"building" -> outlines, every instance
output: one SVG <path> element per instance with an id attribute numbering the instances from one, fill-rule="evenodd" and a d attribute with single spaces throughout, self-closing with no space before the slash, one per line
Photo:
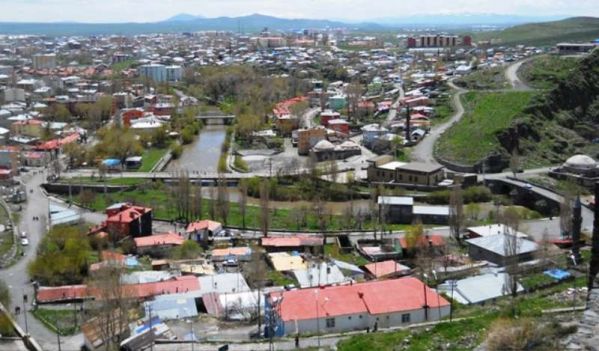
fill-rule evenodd
<path id="1" fill-rule="evenodd" d="M 365 265 L 364 267 L 369 276 L 374 279 L 380 279 L 395 278 L 409 274 L 412 271 L 409 267 L 402 265 L 397 262 L 393 260 L 385 260 L 387 261 L 376 262 Z"/>
<path id="2" fill-rule="evenodd" d="M 407 277 L 393 280 L 375 281 L 348 285 L 303 289 L 270 293 L 267 298 L 265 315 L 267 319 L 266 324 L 275 325 L 274 332 L 276 336 L 327 333 L 337 333 L 378 328 L 387 328 L 438 320 L 448 315 L 450 310 L 449 302 L 416 278 Z"/>
<path id="3" fill-rule="evenodd" d="M 349 135 L 350 131 L 350 126 L 348 121 L 344 119 L 331 119 L 326 123 L 326 127 L 338 133 L 346 135 Z"/>
<path id="4" fill-rule="evenodd" d="M 489 273 L 471 277 L 464 279 L 453 281 L 454 287 L 451 286 L 451 282 L 442 284 L 437 289 L 451 297 L 459 303 L 467 305 L 472 304 L 479 304 L 483 305 L 488 302 L 494 302 L 496 299 L 510 294 L 509 288 L 505 288 L 510 282 L 508 273 Z M 525 289 L 517 282 L 517 291 L 521 292 Z"/>
<path id="5" fill-rule="evenodd" d="M 152 234 L 152 209 L 134 205 L 127 203 L 114 204 L 105 210 L 108 217 L 104 224 L 107 232 L 120 237 L 130 236 L 134 237 L 147 236 Z"/>
<path id="6" fill-rule="evenodd" d="M 316 127 L 318 128 L 304 129 L 298 131 L 298 155 L 308 155 L 311 149 L 319 142 L 326 139 L 326 129 L 322 127 Z"/>
<path id="7" fill-rule="evenodd" d="M 261 238 L 261 246 L 269 252 L 295 251 L 299 252 L 312 251 L 323 246 L 324 242 L 324 237 L 320 235 L 292 235 L 276 236 L 268 235 L 270 236 Z"/>
<path id="8" fill-rule="evenodd" d="M 567 159 L 560 167 L 554 168 L 549 171 L 549 175 L 558 179 L 566 179 L 584 186 L 593 186 L 599 179 L 599 164 L 594 159 L 587 155 L 579 154 L 580 155 L 575 155 Z"/>
<path id="9" fill-rule="evenodd" d="M 106 330 L 110 330 L 111 334 L 110 337 L 117 337 L 121 340 L 127 339 L 130 335 L 128 320 L 125 313 L 121 313 L 118 309 L 111 312 L 111 318 L 107 315 L 98 316 L 91 319 L 81 325 L 81 331 L 83 335 L 85 349 L 92 351 L 104 349 L 103 345 L 105 344 L 107 335 Z"/>
<path id="10" fill-rule="evenodd" d="M 556 46 L 559 54 L 565 55 L 580 54 L 587 53 L 593 50 L 598 45 L 595 43 L 558 43 Z"/>
<path id="11" fill-rule="evenodd" d="M 232 248 L 213 249 L 211 253 L 211 260 L 214 262 L 220 262 L 233 260 L 236 262 L 242 261 L 247 262 L 251 260 L 252 254 L 252 249 L 249 247 L 230 247 Z"/>
<path id="12" fill-rule="evenodd" d="M 525 262 L 533 259 L 535 253 L 538 249 L 538 245 L 533 241 L 510 234 L 505 233 L 492 235 L 465 240 L 468 245 L 468 254 L 472 259 L 481 261 L 484 260 L 495 264 L 499 266 L 504 266 L 510 263 L 517 262 Z"/>
<path id="13" fill-rule="evenodd" d="M 186 231 L 189 239 L 199 242 L 203 241 L 206 242 L 212 238 L 219 235 L 223 230 L 222 223 L 210 220 L 202 220 L 200 221 L 192 222 L 187 226 Z"/>
<path id="14" fill-rule="evenodd" d="M 467 236 L 469 238 L 485 237 L 494 235 L 498 235 L 506 233 L 510 233 L 519 237 L 527 238 L 529 236 L 526 234 L 518 231 L 503 224 L 491 224 L 487 225 L 471 227 L 466 228 Z"/>
<path id="15" fill-rule="evenodd" d="M 174 247 L 179 246 L 183 244 L 184 240 L 181 236 L 175 233 L 164 233 L 166 234 L 161 234 L 139 237 L 134 238 L 135 247 L 136 247 L 137 254 L 142 255 L 148 254 L 151 256 L 162 256 L 167 255 L 169 250 Z"/>
<path id="16" fill-rule="evenodd" d="M 171 66 L 166 66 L 165 71 L 166 69 L 166 81 L 171 82 L 177 82 L 182 80 L 183 76 L 183 68 L 180 66 L 173 65 Z"/>
<path id="17" fill-rule="evenodd" d="M 333 262 L 319 262 L 321 263 L 312 262 L 308 264 L 308 269 L 294 270 L 292 272 L 294 277 L 299 284 L 300 288 L 305 288 L 330 285 L 334 285 L 348 283 L 352 280 L 350 278 L 346 278 L 337 265 Z"/>
<path id="18" fill-rule="evenodd" d="M 396 183 L 410 184 L 430 186 L 435 186 L 445 178 L 443 165 L 415 162 L 410 162 L 396 168 Z"/>
<path id="19" fill-rule="evenodd" d="M 37 55 L 33 55 L 32 59 L 33 69 L 36 70 L 50 69 L 54 69 L 57 67 L 57 63 L 56 54 L 35 54 Z"/>
<path id="20" fill-rule="evenodd" d="M 442 48 L 455 47 L 460 45 L 465 46 L 471 46 L 472 42 L 472 38 L 469 36 L 465 36 L 460 39 L 459 37 L 454 35 L 432 34 L 425 34 L 418 37 L 407 37 L 407 44 L 408 48 Z"/>
<path id="21" fill-rule="evenodd" d="M 156 82 L 167 82 L 167 73 L 166 66 L 159 64 L 145 64 L 147 65 L 142 65 L 137 68 L 138 73 L 141 77 L 145 77 L 150 79 Z"/>
<path id="22" fill-rule="evenodd" d="M 413 197 L 389 196 L 379 196 L 377 200 L 379 208 L 379 214 L 387 223 L 402 224 L 410 224 L 417 220 L 427 224 L 447 224 L 449 219 L 449 206 L 414 205 Z"/>
<path id="23" fill-rule="evenodd" d="M 363 134 L 363 145 L 369 148 L 372 148 L 377 141 L 389 132 L 387 128 L 380 126 L 377 124 L 370 124 L 362 127 L 361 130 Z"/>

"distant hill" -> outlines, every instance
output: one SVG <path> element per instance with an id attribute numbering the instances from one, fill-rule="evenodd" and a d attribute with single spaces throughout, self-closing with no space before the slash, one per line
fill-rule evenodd
<path id="1" fill-rule="evenodd" d="M 130 35 L 152 33 L 193 32 L 193 31 L 210 30 L 257 32 L 265 28 L 272 30 L 300 30 L 308 28 L 347 28 L 365 30 L 369 31 L 386 29 L 386 27 L 372 23 L 358 23 L 352 24 L 335 21 L 312 19 L 290 19 L 256 14 L 238 17 L 228 17 L 206 18 L 185 14 L 180 14 L 161 22 L 150 23 L 14 23 L 5 22 L 0 24 L 0 34 L 42 34 L 50 36 L 65 35 L 90 35 L 113 34 Z"/>
<path id="2" fill-rule="evenodd" d="M 162 22 L 172 22 L 189 21 L 197 19 L 205 18 L 202 16 L 198 16 L 185 13 L 180 13 L 182 14 L 178 14 L 169 18 Z"/>
<path id="3" fill-rule="evenodd" d="M 572 41 L 576 42 L 583 41 L 588 41 L 599 38 L 599 18 L 593 17 L 574 17 L 563 20 L 539 23 L 534 23 L 519 25 L 508 28 L 498 31 L 494 31 L 479 33 L 474 36 L 475 40 L 484 40 L 497 39 L 507 45 L 521 44 L 538 46 L 547 45 L 554 45 L 559 42 L 565 42 Z"/>
<path id="4" fill-rule="evenodd" d="M 388 17 L 377 19 L 375 22 L 385 25 L 395 26 L 399 25 L 408 27 L 413 26 L 447 27 L 451 28 L 468 27 L 505 27 L 528 23 L 532 23 L 561 20 L 569 16 L 529 16 L 507 15 L 487 13 L 461 13 L 463 14 L 417 15 L 402 17 Z"/>

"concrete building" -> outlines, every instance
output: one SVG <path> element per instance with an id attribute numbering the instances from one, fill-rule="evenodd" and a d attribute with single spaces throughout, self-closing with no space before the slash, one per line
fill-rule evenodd
<path id="1" fill-rule="evenodd" d="M 167 70 L 165 65 L 159 64 L 148 64 L 146 65 L 142 65 L 137 68 L 138 73 L 141 77 L 145 77 L 150 79 L 156 82 L 167 82 Z"/>
<path id="2" fill-rule="evenodd" d="M 33 55 L 32 60 L 33 68 L 36 70 L 49 69 L 53 69 L 57 67 L 57 65 L 56 54 L 35 54 L 37 55 Z"/>
<path id="3" fill-rule="evenodd" d="M 166 80 L 169 82 L 177 82 L 183 79 L 183 68 L 180 66 L 172 65 L 174 66 L 166 66 Z"/>
<path id="4" fill-rule="evenodd" d="M 448 315 L 450 308 L 449 302 L 416 278 L 409 277 L 397 279 L 362 283 L 348 285 L 303 289 L 270 293 L 267 298 L 265 309 L 266 325 L 275 324 L 274 332 L 276 336 L 324 333 L 335 333 L 378 328 L 386 328 L 437 320 Z"/>
<path id="5" fill-rule="evenodd" d="M 416 220 L 420 220 L 424 224 L 447 224 L 449 219 L 449 206 L 414 205 L 414 201 L 412 197 L 389 196 L 379 196 L 378 200 L 379 212 L 380 216 L 384 216 L 386 222 L 398 224 L 408 224 L 412 223 Z"/>
<path id="6" fill-rule="evenodd" d="M 318 128 L 304 129 L 298 131 L 298 155 L 307 155 L 314 146 L 319 142 L 326 139 L 326 129 L 322 127 L 316 127 Z"/>
<path id="7" fill-rule="evenodd" d="M 565 55 L 580 54 L 587 53 L 593 50 L 598 45 L 594 43 L 558 43 L 556 46 L 559 54 Z"/>
<path id="8" fill-rule="evenodd" d="M 369 160 L 369 165 L 367 171 L 367 177 L 370 182 L 387 183 L 391 183 L 430 187 L 435 187 L 445 178 L 444 167 L 440 165 L 416 162 L 405 163 L 396 161 L 392 161 L 392 157 L 388 156 L 384 156 Z"/>
<path id="9" fill-rule="evenodd" d="M 504 266 L 509 263 L 514 261 L 519 262 L 524 262 L 533 259 L 535 253 L 538 249 L 538 245 L 533 241 L 524 238 L 509 234 L 498 234 L 494 235 L 480 237 L 467 240 L 468 248 L 468 254 L 472 259 L 481 261 L 484 260 L 495 264 L 499 266 Z"/>

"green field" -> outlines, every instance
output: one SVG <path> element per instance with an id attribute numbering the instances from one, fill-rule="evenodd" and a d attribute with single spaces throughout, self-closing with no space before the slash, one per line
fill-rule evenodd
<path id="1" fill-rule="evenodd" d="M 142 155 L 142 164 L 138 171 L 141 172 L 147 172 L 151 171 L 154 166 L 168 151 L 168 149 L 162 149 L 152 148 L 144 151 Z"/>
<path id="2" fill-rule="evenodd" d="M 138 187 L 138 189 L 116 193 L 98 194 L 94 197 L 90 207 L 96 211 L 102 212 L 113 203 L 122 202 L 128 202 L 153 208 L 155 219 L 168 220 L 176 219 L 177 214 L 173 198 L 168 187 L 160 183 L 147 183 L 150 185 Z M 301 223 L 297 215 L 299 210 L 271 206 L 270 213 L 270 229 L 304 230 L 318 230 L 320 226 L 319 219 L 313 211 L 307 210 L 305 217 L 306 223 Z M 331 214 L 324 217 L 327 230 L 334 230 L 357 229 L 355 224 L 344 216 Z M 246 213 L 246 228 L 260 228 L 260 207 L 248 205 Z M 230 201 L 230 208 L 227 225 L 241 227 L 243 220 L 238 203 Z M 202 218 L 209 218 L 211 199 L 202 199 Z M 363 229 L 372 229 L 378 226 L 375 222 L 367 220 L 363 224 Z M 405 229 L 406 225 L 386 225 L 386 230 L 400 230 Z M 79 197 L 75 196 L 73 200 L 79 204 Z M 214 219 L 221 220 L 219 217 Z"/>
<path id="3" fill-rule="evenodd" d="M 520 25 L 497 31 L 476 33 L 473 39 L 477 41 L 494 39 L 499 41 L 505 45 L 515 45 L 520 44 L 541 46 L 546 45 L 552 46 L 560 42 L 579 42 L 588 41 L 599 38 L 599 18 L 589 17 L 575 17 L 562 20 L 549 22 L 526 24 Z"/>
<path id="4" fill-rule="evenodd" d="M 532 87 L 540 89 L 550 89 L 555 87 L 559 82 L 561 80 L 567 77 L 577 66 L 579 59 L 570 57 L 552 56 L 540 56 L 523 64 L 519 71 L 520 77 Z"/>
<path id="5" fill-rule="evenodd" d="M 528 104 L 532 96 L 531 92 L 496 92 L 492 93 L 470 92 L 463 95 L 462 102 L 464 104 L 465 114 L 459 123 L 453 126 L 442 135 L 435 147 L 438 155 L 448 160 L 466 164 L 473 164 L 485 157 L 491 152 L 501 148 L 495 134 L 510 126 L 511 122 L 517 117 Z"/>

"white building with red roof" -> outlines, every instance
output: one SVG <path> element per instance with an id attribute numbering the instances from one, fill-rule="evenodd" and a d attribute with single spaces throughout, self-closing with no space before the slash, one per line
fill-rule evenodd
<path id="1" fill-rule="evenodd" d="M 303 289 L 272 293 L 268 295 L 265 316 L 276 316 L 276 325 L 275 332 L 277 336 L 320 333 L 335 333 L 376 328 L 386 328 L 438 320 L 448 315 L 450 311 L 450 303 L 418 279 L 411 277 L 338 286 Z M 273 310 L 277 313 L 269 313 Z"/>

